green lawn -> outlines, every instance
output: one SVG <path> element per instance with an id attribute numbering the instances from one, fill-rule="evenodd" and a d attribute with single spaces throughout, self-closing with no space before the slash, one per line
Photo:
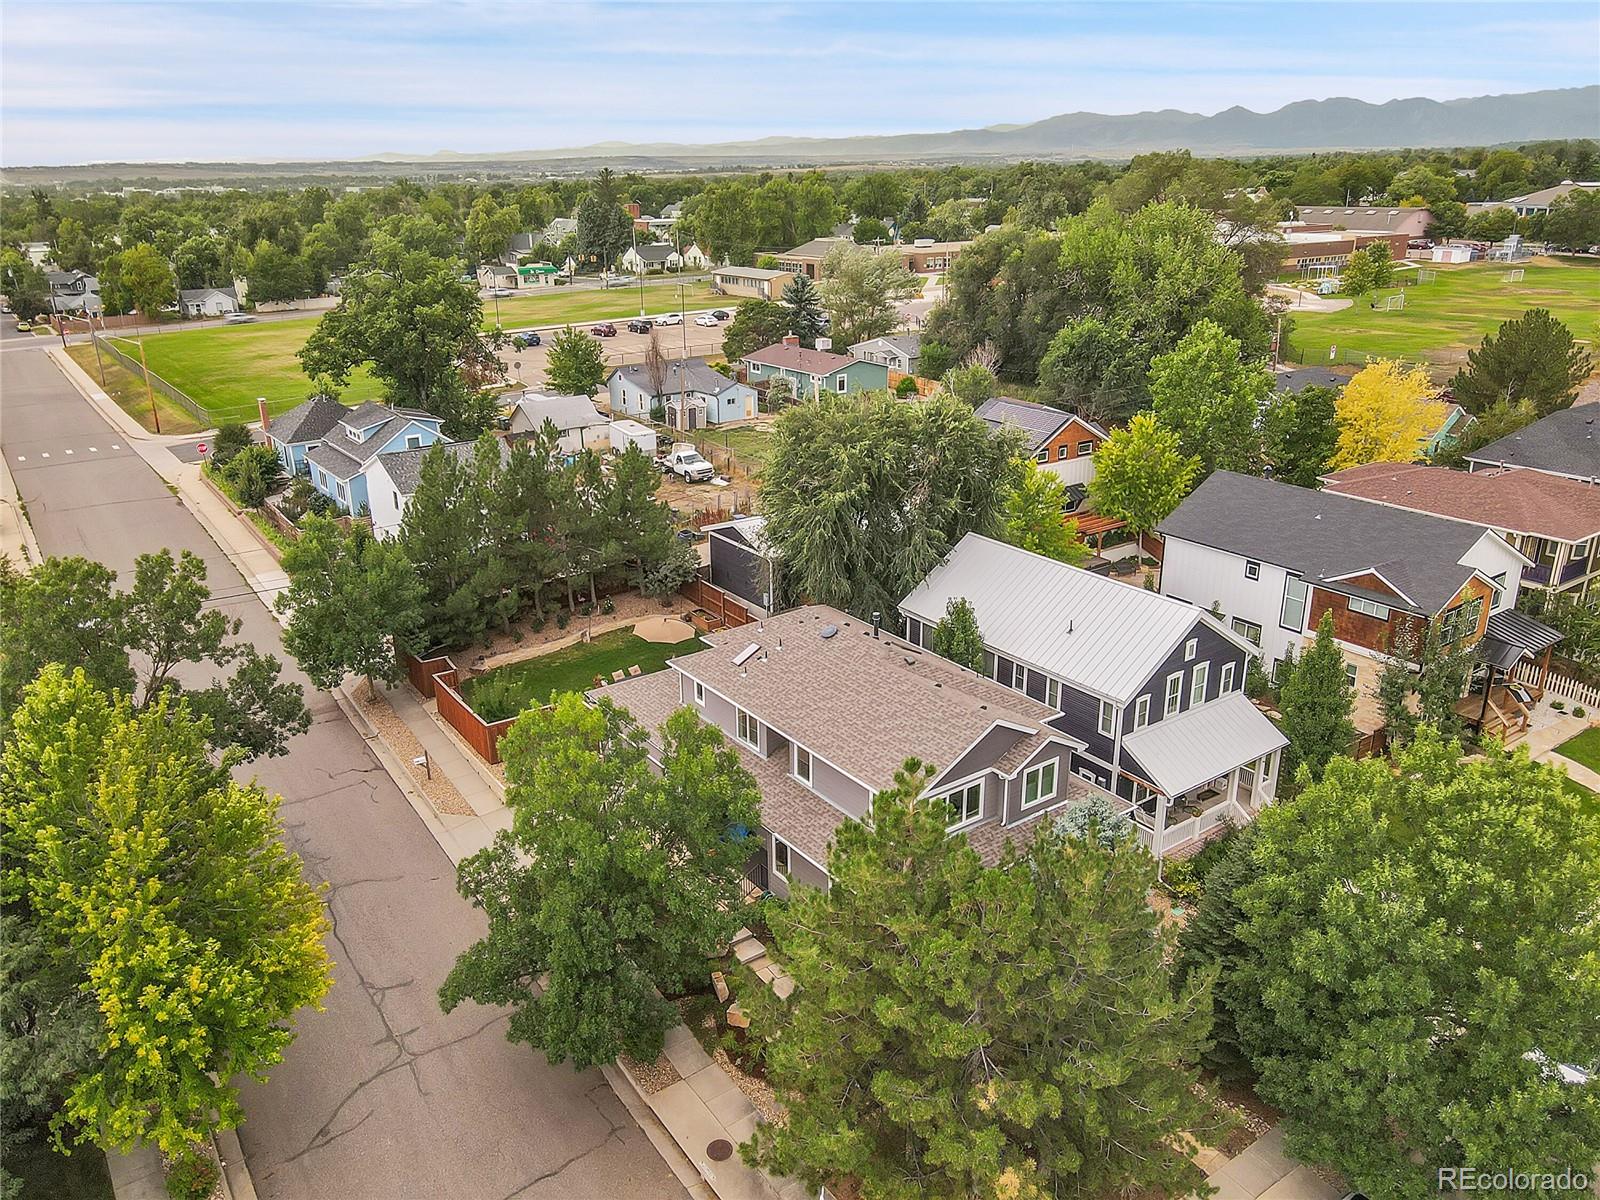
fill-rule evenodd
<path id="1" fill-rule="evenodd" d="M 774 435 L 772 425 L 762 426 L 748 426 L 726 430 L 707 430 L 703 436 L 703 442 L 715 446 L 721 446 L 731 451 L 737 458 L 740 464 L 754 476 L 760 477 L 772 454 Z"/>
<path id="2" fill-rule="evenodd" d="M 62 1155 L 51 1146 L 47 1136 L 42 1135 L 8 1151 L 5 1168 L 21 1180 L 19 1195 L 23 1200 L 113 1200 L 113 1192 L 104 1153 L 92 1145 L 76 1147 L 70 1155 Z"/>
<path id="3" fill-rule="evenodd" d="M 1350 362 L 1367 355 L 1429 362 L 1442 373 L 1464 364 L 1467 352 L 1502 323 L 1538 306 L 1547 308 L 1570 327 L 1577 339 L 1593 344 L 1597 339 L 1597 316 L 1600 312 L 1600 266 L 1584 263 L 1523 266 L 1524 280 L 1512 284 L 1501 281 L 1509 268 L 1504 264 L 1483 263 L 1455 266 L 1424 267 L 1438 272 L 1431 281 L 1405 287 L 1405 309 L 1391 312 L 1369 307 L 1374 297 L 1358 297 L 1350 308 L 1330 313 L 1292 312 L 1295 327 L 1290 341 L 1299 361 L 1310 364 L 1327 363 L 1330 345 L 1339 348 L 1339 361 Z M 1384 289 L 1378 296 L 1393 295 L 1397 289 Z"/>
<path id="4" fill-rule="evenodd" d="M 150 401 L 153 395 L 161 432 L 165 434 L 181 434 L 198 432 L 203 428 L 186 409 L 178 405 L 161 392 L 146 388 L 142 376 L 130 372 L 108 354 L 101 354 L 97 362 L 95 347 L 87 344 L 71 344 L 66 352 L 96 383 L 100 383 L 102 369 L 104 373 L 103 389 L 123 410 L 135 418 L 145 429 L 154 430 Z"/>
<path id="5" fill-rule="evenodd" d="M 1600 771 L 1600 728 L 1590 728 L 1554 748 L 1555 752 L 1594 771 Z M 1565 784 L 1570 791 L 1587 801 L 1597 816 L 1600 816 L 1600 797 L 1587 787 L 1569 778 Z"/>
<path id="6" fill-rule="evenodd" d="M 624 318 L 638 316 L 640 308 L 640 288 L 587 289 L 564 288 L 543 290 L 537 294 L 501 298 L 498 302 L 500 324 L 504 329 Z M 679 285 L 672 283 L 647 283 L 644 288 L 644 311 L 653 314 L 671 311 L 679 308 Z M 683 296 L 685 309 L 691 311 L 719 306 L 732 308 L 732 302 L 715 294 L 706 282 L 685 284 Z M 497 302 L 492 298 L 483 300 L 485 328 L 493 328 Z"/>
<path id="7" fill-rule="evenodd" d="M 646 674 L 664 669 L 668 659 L 704 650 L 706 644 L 697 638 L 671 644 L 645 641 L 626 628 L 598 635 L 589 643 L 576 643 L 550 653 L 503 666 L 467 681 L 461 690 L 478 715 L 492 721 L 515 716 L 531 705 L 548 702 L 553 693 L 591 689 L 596 676 L 610 677 L 613 672 L 637 665 Z"/>
<path id="8" fill-rule="evenodd" d="M 266 397 L 270 413 L 282 412 L 304 401 L 312 387 L 295 356 L 320 317 L 235 326 L 219 326 L 145 337 L 144 348 L 149 368 L 188 395 L 220 421 L 251 421 L 257 417 L 257 397 Z M 365 367 L 353 373 L 342 397 L 348 404 L 382 397 L 382 388 Z M 138 345 L 118 338 L 118 347 L 137 361 Z"/>

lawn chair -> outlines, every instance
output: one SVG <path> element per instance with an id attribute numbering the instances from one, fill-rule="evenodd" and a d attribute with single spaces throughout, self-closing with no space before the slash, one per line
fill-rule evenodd
<path id="1" fill-rule="evenodd" d="M 633 677 L 641 675 L 642 671 L 641 667 L 636 664 L 630 666 L 627 672 L 628 676 Z"/>
<path id="2" fill-rule="evenodd" d="M 594 688 L 602 688 L 606 685 L 608 681 L 603 675 L 598 674 L 594 677 L 593 684 Z"/>
<path id="3" fill-rule="evenodd" d="M 612 673 L 611 678 L 613 682 L 621 682 L 625 677 L 624 673 L 620 668 Z"/>

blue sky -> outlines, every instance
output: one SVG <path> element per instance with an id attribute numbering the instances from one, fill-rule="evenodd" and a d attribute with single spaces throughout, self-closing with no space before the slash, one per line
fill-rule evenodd
<path id="1" fill-rule="evenodd" d="M 380 152 L 495 151 L 582 145 L 600 141 L 716 141 L 781 134 L 895 133 L 1021 122 L 1077 110 L 1119 113 L 1170 107 L 1209 113 L 1236 104 L 1262 111 L 1299 99 L 1347 95 L 1374 101 L 1421 95 L 1438 99 L 1600 82 L 1600 6 L 1593 3 L 1294 3 L 1173 4 L 1130 0 L 1117 4 L 901 3 L 723 3 L 358 2 L 0 2 L 0 162 L 10 165 L 136 160 L 356 157 Z"/>

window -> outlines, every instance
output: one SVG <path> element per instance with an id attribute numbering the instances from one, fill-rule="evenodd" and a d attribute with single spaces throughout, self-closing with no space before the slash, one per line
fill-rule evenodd
<path id="1" fill-rule="evenodd" d="M 782 839 L 773 835 L 773 872 L 787 878 L 791 869 L 791 853 L 790 846 Z"/>
<path id="2" fill-rule="evenodd" d="M 1058 446 L 1057 455 L 1058 460 L 1065 460 L 1069 458 L 1070 454 L 1070 448 L 1066 445 Z"/>
<path id="3" fill-rule="evenodd" d="M 1260 578 L 1261 563 L 1247 559 L 1244 569 L 1245 578 L 1252 580 L 1256 580 Z"/>
<path id="4" fill-rule="evenodd" d="M 1356 664 L 1347 661 L 1344 666 L 1348 684 L 1352 689 L 1356 688 L 1358 680 L 1358 669 Z"/>
<path id="5" fill-rule="evenodd" d="M 694 702 L 699 705 L 704 706 L 705 700 L 705 692 L 703 683 L 697 680 L 693 681 L 693 694 Z"/>
<path id="6" fill-rule="evenodd" d="M 1497 608 L 1503 597 L 1508 576 L 1507 572 L 1502 571 L 1491 577 L 1491 582 L 1494 590 L 1493 603 Z"/>
<path id="7" fill-rule="evenodd" d="M 1191 708 L 1204 703 L 1206 694 L 1209 674 L 1209 663 L 1203 662 L 1196 664 L 1191 673 L 1190 700 Z"/>
<path id="8" fill-rule="evenodd" d="M 753 748 L 758 746 L 759 730 L 759 722 L 750 714 L 742 709 L 737 709 L 737 737 Z"/>
<path id="9" fill-rule="evenodd" d="M 1044 464 L 1048 463 L 1048 448 L 1038 451 L 1035 457 L 1037 463 Z"/>
<path id="10" fill-rule="evenodd" d="M 1286 576 L 1284 593 L 1280 615 L 1280 627 L 1300 633 L 1305 622 L 1308 594 L 1308 586 L 1304 580 L 1295 576 Z"/>
<path id="11" fill-rule="evenodd" d="M 1115 707 L 1109 702 L 1103 700 L 1099 702 L 1098 725 L 1098 730 L 1101 735 L 1108 737 L 1114 736 Z"/>
<path id="12" fill-rule="evenodd" d="M 794 745 L 793 773 L 795 777 L 809 786 L 812 782 L 812 756 L 810 752 L 798 745 Z"/>
<path id="13" fill-rule="evenodd" d="M 1092 455 L 1094 448 L 1094 442 L 1091 440 L 1084 440 L 1078 442 L 1076 447 L 1078 456 L 1088 457 Z"/>
<path id="14" fill-rule="evenodd" d="M 1235 664 L 1230 662 L 1223 665 L 1220 675 L 1219 688 L 1219 695 L 1225 695 L 1233 692 L 1235 676 Z"/>
<path id="15" fill-rule="evenodd" d="M 1137 697 L 1135 706 L 1134 729 L 1144 728 L 1148 723 L 1151 698 L 1147 693 Z"/>
<path id="16" fill-rule="evenodd" d="M 1022 806 L 1026 808 L 1054 799 L 1057 793 L 1057 762 L 1053 760 L 1035 767 L 1025 773 Z"/>
<path id="17" fill-rule="evenodd" d="M 414 449 L 421 448 L 422 444 L 422 437 L 418 434 L 410 434 L 406 436 L 405 443 L 407 449 Z"/>
<path id="18" fill-rule="evenodd" d="M 1060 710 L 1060 695 L 1061 685 L 1059 681 L 1049 677 L 1045 677 L 1045 689 L 1044 702 L 1053 709 Z"/>
<path id="19" fill-rule="evenodd" d="M 336 485 L 336 493 L 339 500 L 348 502 L 348 494 L 346 484 L 339 481 Z"/>
<path id="20" fill-rule="evenodd" d="M 1233 631 L 1254 645 L 1260 647 L 1262 643 L 1262 627 L 1258 624 L 1238 618 L 1233 618 L 1231 623 Z"/>
<path id="21" fill-rule="evenodd" d="M 981 814 L 981 782 L 975 782 L 959 790 L 940 797 L 947 807 L 947 829 L 954 829 L 977 820 Z"/>
<path id="22" fill-rule="evenodd" d="M 1166 683 L 1163 716 L 1170 716 L 1177 712 L 1181 703 L 1183 675 L 1181 671 L 1168 676 Z"/>
<path id="23" fill-rule="evenodd" d="M 1004 686 L 1019 691 L 1024 690 L 1023 680 L 1024 676 L 1023 668 L 1010 660 L 996 655 L 994 675 L 995 680 Z"/>
<path id="24" fill-rule="evenodd" d="M 1185 643 L 1184 652 L 1184 658 L 1185 662 L 1193 661 L 1197 654 L 1198 641 L 1197 638 L 1191 638 Z"/>
<path id="25" fill-rule="evenodd" d="M 393 504 L 396 510 L 401 509 L 401 499 L 398 492 L 392 492 Z"/>
<path id="26" fill-rule="evenodd" d="M 846 394 L 848 385 L 848 379 L 846 375 L 842 374 L 836 378 L 836 386 L 838 394 Z"/>
<path id="27" fill-rule="evenodd" d="M 1389 607 L 1360 597 L 1352 596 L 1348 598 L 1348 605 L 1351 611 L 1364 614 L 1382 621 L 1387 621 L 1392 613 Z"/>

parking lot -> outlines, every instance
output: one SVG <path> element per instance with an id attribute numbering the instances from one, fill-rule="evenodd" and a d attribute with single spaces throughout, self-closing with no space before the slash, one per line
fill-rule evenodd
<path id="1" fill-rule="evenodd" d="M 688 313 L 683 327 L 665 327 L 657 330 L 664 355 L 669 359 L 720 354 L 726 321 L 713 328 L 694 325 L 695 313 Z M 554 331 L 540 329 L 542 345 L 519 350 L 509 345 L 500 355 L 512 377 L 528 387 L 542 388 L 549 346 Z M 650 342 L 650 334 L 629 333 L 624 319 L 613 321 L 618 331 L 615 337 L 601 338 L 608 368 L 643 361 Z M 577 326 L 587 331 L 593 323 Z"/>

